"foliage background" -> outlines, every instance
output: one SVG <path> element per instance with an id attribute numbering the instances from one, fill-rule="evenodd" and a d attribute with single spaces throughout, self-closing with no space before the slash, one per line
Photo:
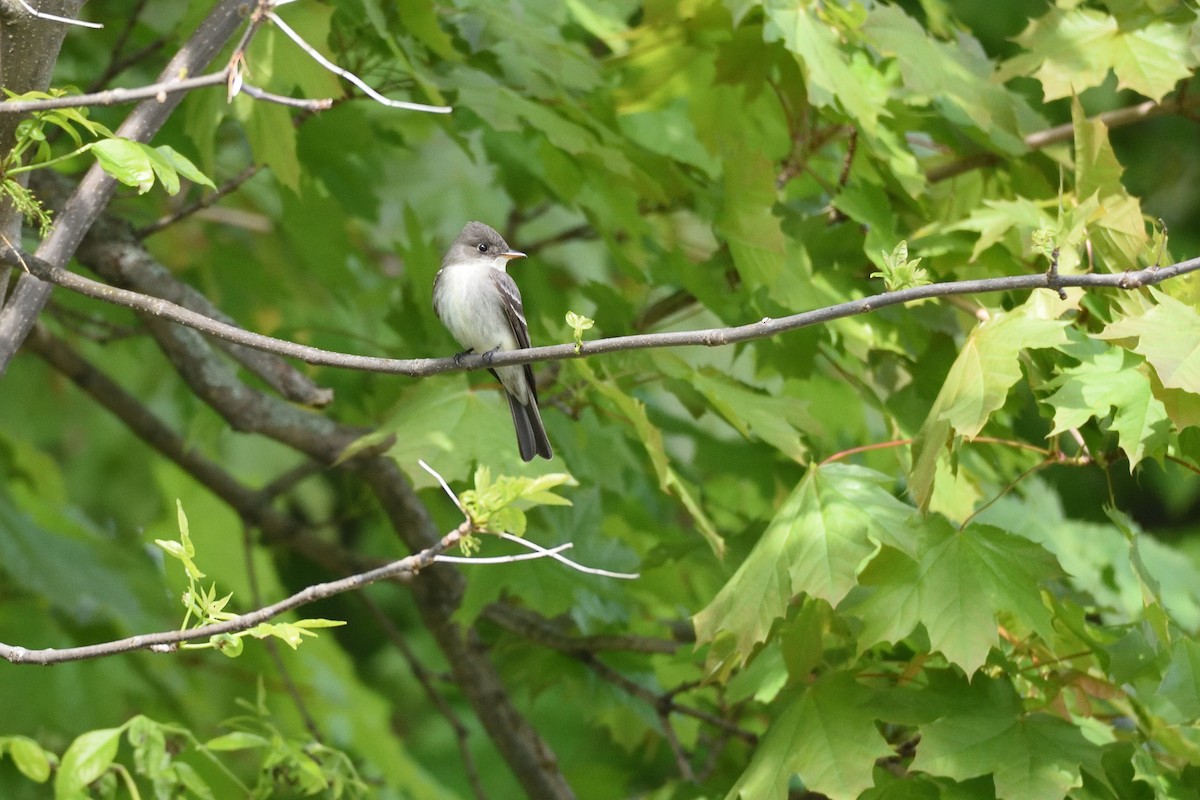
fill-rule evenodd
<path id="1" fill-rule="evenodd" d="M 466 585 L 453 616 L 473 655 L 497 667 L 504 695 L 554 753 L 545 766 L 581 797 L 748 797 L 1103 798 L 1196 796 L 1200 741 L 1197 398 L 1195 280 L 1182 277 L 1153 292 L 1006 293 L 921 302 L 737 347 L 634 351 L 538 367 L 554 462 L 521 465 L 501 399 L 484 372 L 415 380 L 328 368 L 304 370 L 337 399 L 317 414 L 396 438 L 388 452 L 441 532 L 462 520 L 415 459 L 424 458 L 461 492 L 484 463 L 496 474 L 570 473 L 572 506 L 531 509 L 527 537 L 546 546 L 570 541 L 583 564 L 642 573 L 631 584 L 570 572 L 549 561 L 460 569 Z M 284 95 L 340 98 L 333 110 L 313 115 L 212 89 L 191 93 L 154 140 L 187 154 L 218 184 L 261 166 L 220 202 L 144 238 L 150 256 L 246 328 L 334 350 L 401 357 L 446 356 L 456 349 L 428 305 L 441 251 L 469 218 L 492 223 L 531 258 L 515 266 L 535 344 L 568 341 L 567 310 L 596 319 L 589 337 L 743 324 L 880 292 L 885 258 L 903 240 L 932 281 L 1044 272 L 1043 240 L 1059 247 L 1062 272 L 1116 272 L 1193 255 L 1200 247 L 1200 154 L 1193 105 L 1108 130 L 1085 117 L 1147 101 L 1186 102 L 1200 52 L 1195 9 L 1175 1 L 842 3 L 712 2 L 304 2 L 279 9 L 304 37 L 390 95 L 454 105 L 448 117 L 394 111 L 353 95 L 267 24 L 248 49 L 249 81 Z M 30 767 L 89 732 L 133 723 L 113 754 L 145 792 L 231 795 L 239 781 L 262 795 L 505 796 L 537 792 L 514 775 L 453 669 L 410 589 L 389 583 L 306 608 L 303 615 L 348 621 L 293 650 L 251 642 L 236 660 L 209 650 L 129 654 L 44 668 L 0 665 L 0 794 L 22 798 L 81 794 L 63 775 L 98 777 L 92 795 L 128 793 L 103 739 L 95 775 L 69 760 L 53 774 Z M 184 464 L 162 456 L 31 351 L 9 365 L 1 394 L 0 642 L 58 648 L 177 627 L 184 575 L 150 543 L 177 537 L 176 500 L 187 512 L 200 566 L 239 610 L 259 606 L 360 563 L 405 555 L 404 521 L 384 513 L 364 472 L 317 463 L 274 501 L 330 558 L 275 540 L 205 489 Z M 310 458 L 221 414 L 162 357 L 158 333 L 133 314 L 57 290 L 42 322 L 241 485 L 258 490 Z M 108 27 L 68 33 L 51 85 L 144 86 L 205 15 L 209 4 L 94 2 L 84 12 Z M 117 231 L 140 228 L 206 192 L 120 192 L 107 211 Z M 49 198 L 77 179 L 83 160 L 34 186 Z M 1034 150 L 1024 137 L 1067 124 L 1073 135 Z M 114 129 L 128 108 L 92 111 Z"/>

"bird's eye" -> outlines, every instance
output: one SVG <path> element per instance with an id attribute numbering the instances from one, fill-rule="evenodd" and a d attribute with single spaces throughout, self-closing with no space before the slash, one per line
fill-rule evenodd
<path id="1" fill-rule="evenodd" d="M 485 243 L 481 243 L 476 247 L 480 253 L 486 253 L 488 249 L 488 245 Z"/>

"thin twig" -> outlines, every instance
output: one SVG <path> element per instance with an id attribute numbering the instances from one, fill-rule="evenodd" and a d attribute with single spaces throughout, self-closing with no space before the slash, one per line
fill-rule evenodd
<path id="1" fill-rule="evenodd" d="M 580 653 L 575 656 L 604 679 L 631 695 L 648 703 L 657 709 L 661 706 L 668 712 L 689 716 L 706 723 L 720 730 L 724 730 L 750 744 L 756 744 L 759 739 L 756 735 L 739 727 L 729 720 L 701 710 L 679 704 L 669 697 L 661 697 L 652 691 L 631 680 L 590 653 Z"/>
<path id="2" fill-rule="evenodd" d="M 305 98 L 294 98 L 269 92 L 253 85 L 242 82 L 240 86 L 240 91 L 253 98 L 286 106 L 299 108 L 311 112 L 327 110 L 333 106 L 334 100 L 330 98 L 309 99 Z"/>
<path id="3" fill-rule="evenodd" d="M 436 479 L 445 493 L 452 501 L 463 515 L 465 519 L 468 515 L 464 507 L 454 491 L 449 486 L 443 477 L 435 470 L 426 463 L 423 459 L 418 459 L 419 466 Z"/>
<path id="4" fill-rule="evenodd" d="M 502 564 L 550 557 L 554 557 L 559 553 L 572 547 L 573 543 L 567 543 L 548 550 L 540 549 L 536 552 L 525 553 L 491 557 L 464 557 L 437 555 L 434 560 L 443 563 L 468 564 Z"/>
<path id="5" fill-rule="evenodd" d="M 136 88 L 115 88 L 88 94 L 70 95 L 40 100 L 6 100 L 0 104 L 0 113 L 24 114 L 29 112 L 85 106 L 108 106 L 125 104 L 153 98 L 160 99 L 172 94 L 186 92 L 199 88 L 224 85 L 228 78 L 228 69 L 189 78 L 174 78 Z"/>
<path id="6" fill-rule="evenodd" d="M 551 549 L 545 549 L 532 542 L 517 536 L 504 532 L 499 532 L 497 535 L 506 540 L 517 543 L 534 551 L 553 558 L 577 571 L 601 576 L 627 580 L 637 579 L 641 575 L 637 573 L 627 573 L 615 572 L 598 568 L 587 567 L 558 554 L 559 551 L 567 549 L 573 545 L 568 544 Z"/>
<path id="7" fill-rule="evenodd" d="M 378 93 L 357 76 L 329 61 L 303 39 L 273 11 L 267 11 L 265 15 L 287 36 L 321 66 L 355 85 L 375 101 L 389 107 L 432 113 L 449 113 L 453 110 L 447 106 L 436 106 L 389 99 Z"/>
<path id="8" fill-rule="evenodd" d="M 665 709 L 660 708 L 656 711 L 665 738 L 675 759 L 677 768 L 682 779 L 690 783 L 695 782 L 695 774 L 690 763 L 687 753 L 678 739 L 668 713 Z"/>
<path id="9" fill-rule="evenodd" d="M 74 18 L 65 17 L 56 15 L 46 12 L 41 12 L 33 8 L 24 0 L 17 0 L 18 3 L 28 12 L 37 18 L 46 20 L 95 29 L 103 29 L 105 25 L 98 23 L 90 22 Z"/>

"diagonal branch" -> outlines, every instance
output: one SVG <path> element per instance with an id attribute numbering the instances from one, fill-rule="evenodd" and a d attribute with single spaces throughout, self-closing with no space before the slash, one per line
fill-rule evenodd
<path id="1" fill-rule="evenodd" d="M 0 657 L 12 663 L 48 665 L 146 649 L 156 652 L 169 652 L 181 643 L 246 630 L 290 610 L 315 601 L 357 589 L 384 579 L 410 580 L 423 569 L 432 566 L 437 555 L 457 543 L 469 533 L 468 526 L 464 524 L 446 534 L 436 543 L 425 550 L 375 569 L 336 580 L 312 585 L 276 603 L 219 623 L 181 630 L 139 635 L 105 643 L 71 648 L 34 650 L 0 643 Z"/>

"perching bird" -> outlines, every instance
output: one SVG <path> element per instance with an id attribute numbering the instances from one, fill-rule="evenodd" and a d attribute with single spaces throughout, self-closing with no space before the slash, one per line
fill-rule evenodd
<path id="1" fill-rule="evenodd" d="M 488 357 L 491 353 L 530 347 L 530 339 L 518 287 L 506 271 L 507 263 L 526 254 L 512 250 L 499 233 L 484 223 L 473 221 L 466 224 L 445 255 L 434 282 L 433 303 L 435 313 L 467 353 L 476 352 Z M 536 388 L 531 365 L 497 367 L 491 370 L 505 390 L 515 428 L 520 455 L 526 463 L 538 455 L 551 460 L 553 453 L 538 410 Z"/>

